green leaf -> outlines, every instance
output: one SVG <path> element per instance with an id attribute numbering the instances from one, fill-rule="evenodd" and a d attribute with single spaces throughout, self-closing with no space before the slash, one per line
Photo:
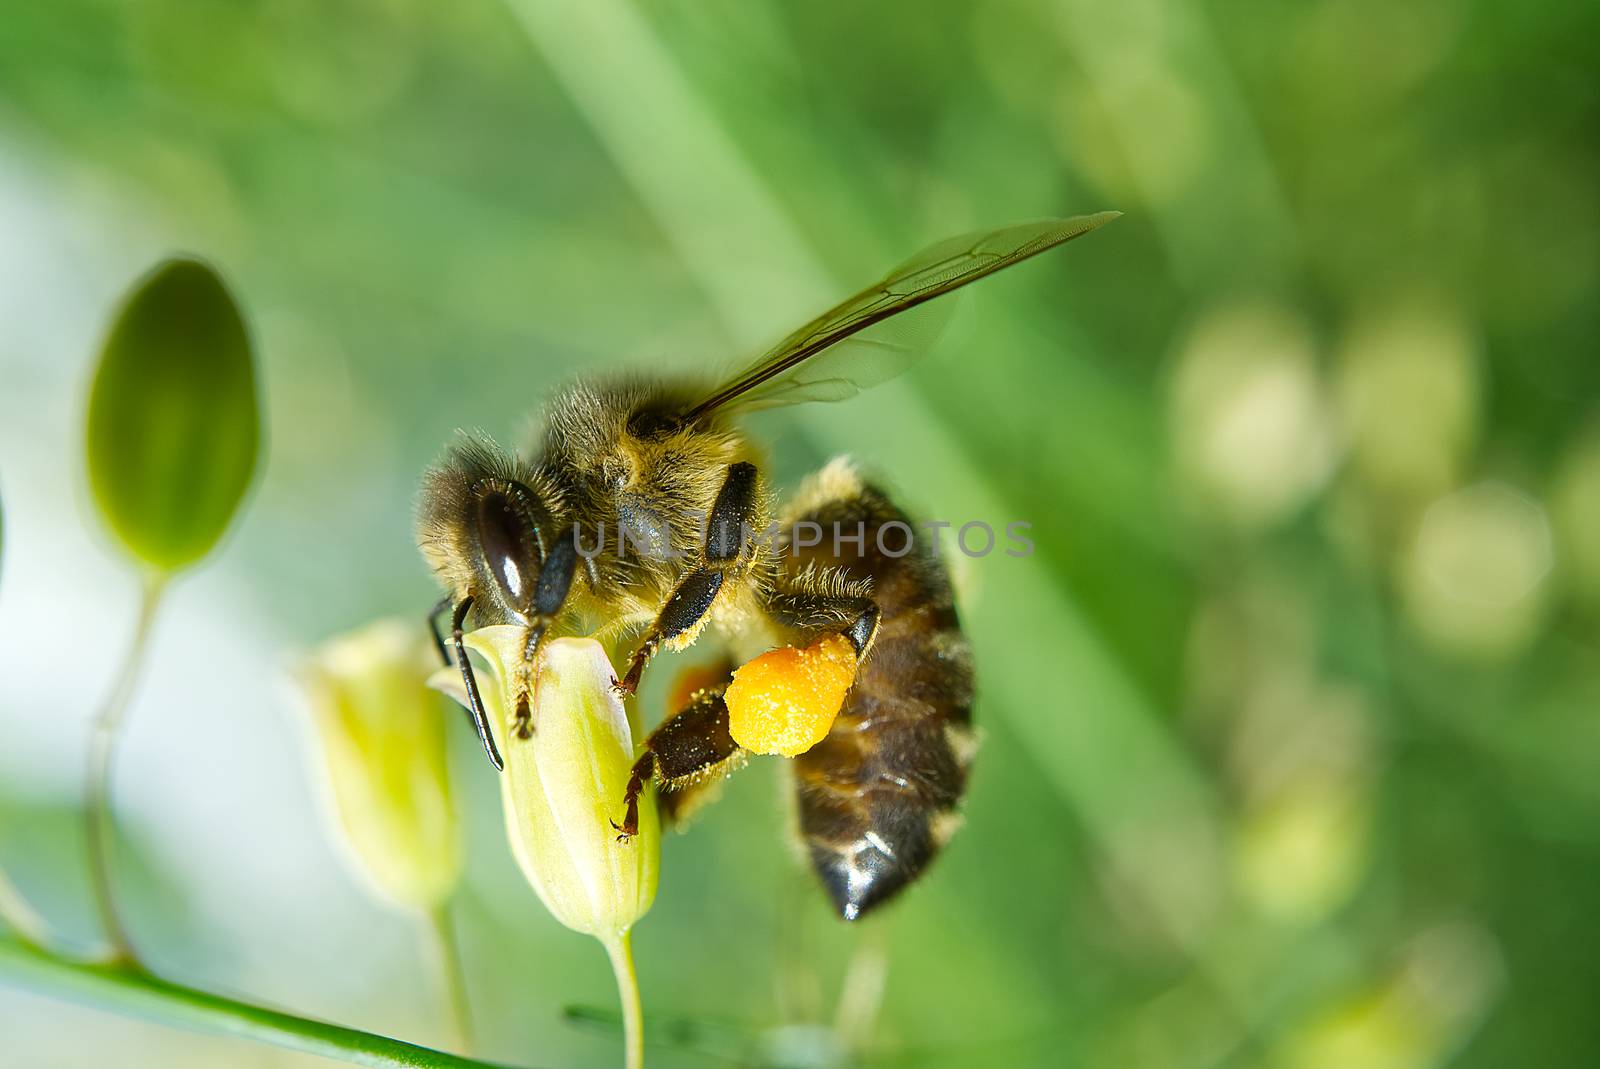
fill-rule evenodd
<path id="1" fill-rule="evenodd" d="M 136 285 L 112 326 L 93 382 L 88 411 L 88 473 L 95 502 L 112 530 L 135 557 L 165 574 L 204 558 L 222 536 L 252 477 L 259 445 L 259 416 L 251 344 L 239 310 L 219 276 L 210 266 L 192 259 L 173 259 L 158 266 Z"/>

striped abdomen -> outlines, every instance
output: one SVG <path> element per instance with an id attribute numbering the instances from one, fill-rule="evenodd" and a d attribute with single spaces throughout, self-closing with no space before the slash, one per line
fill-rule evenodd
<path id="1" fill-rule="evenodd" d="M 868 580 L 880 613 L 876 638 L 834 726 L 822 743 L 795 759 L 799 828 L 814 868 L 843 918 L 853 920 L 889 899 L 920 875 L 960 821 L 955 811 L 964 789 L 974 738 L 969 722 L 974 680 L 969 647 L 960 629 L 948 577 L 927 530 L 918 530 L 879 490 L 858 480 L 839 464 L 827 469 L 797 520 L 821 525 L 821 544 L 803 549 L 786 546 L 781 565 L 791 579 L 800 580 L 810 568 L 839 568 L 850 581 Z"/>

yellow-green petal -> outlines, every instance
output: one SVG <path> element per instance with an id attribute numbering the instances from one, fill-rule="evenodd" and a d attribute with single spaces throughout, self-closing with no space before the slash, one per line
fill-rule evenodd
<path id="1" fill-rule="evenodd" d="M 463 850 L 447 767 L 446 718 L 452 710 L 426 684 L 433 664 L 432 651 L 414 620 L 385 619 L 329 642 L 317 651 L 300 675 L 312 713 L 343 840 L 377 892 L 402 907 L 433 910 L 450 898 L 460 878 Z"/>
<path id="2" fill-rule="evenodd" d="M 189 258 L 164 262 L 137 283 L 115 319 L 100 357 L 89 400 L 87 463 L 94 501 L 112 531 L 134 557 L 161 573 L 176 571 L 204 557 L 223 535 L 254 473 L 259 441 L 259 414 L 251 345 L 240 311 L 219 276 L 210 266 Z"/>
<path id="3" fill-rule="evenodd" d="M 515 625 L 482 628 L 465 638 L 468 646 L 488 663 L 489 673 L 479 672 L 480 688 L 506 768 L 500 779 L 508 834 L 519 867 L 551 913 L 567 927 L 611 941 L 626 931 L 651 908 L 658 882 L 660 831 L 654 796 L 648 791 L 640 798 L 638 834 L 621 843 L 611 822 L 622 820 L 623 799 L 633 759 L 633 744 L 625 709 L 611 686 L 615 675 L 602 647 L 592 639 L 560 639 L 543 648 L 532 705 L 535 729 L 528 740 L 510 733 L 503 686 L 522 656 L 526 630 Z M 460 698 L 459 674 L 452 669 L 435 675 L 436 684 Z"/>

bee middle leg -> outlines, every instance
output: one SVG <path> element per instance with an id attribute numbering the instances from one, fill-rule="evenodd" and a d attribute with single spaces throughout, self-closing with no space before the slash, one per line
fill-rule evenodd
<path id="1" fill-rule="evenodd" d="M 759 509 L 760 494 L 757 470 L 753 464 L 741 462 L 731 465 L 708 517 L 700 564 L 686 574 L 663 606 L 649 633 L 631 657 L 629 669 L 617 688 L 624 694 L 635 694 L 646 665 L 665 644 L 691 639 L 704 622 L 729 572 L 744 559 L 752 539 L 751 527 Z"/>
<path id="2" fill-rule="evenodd" d="M 621 842 L 631 837 L 638 831 L 638 798 L 646 783 L 655 778 L 667 785 L 691 783 L 709 774 L 742 751 L 730 735 L 728 713 L 723 697 L 723 687 L 698 691 L 683 709 L 660 725 L 646 740 L 644 752 L 632 768 L 624 797 L 625 812 L 622 824 L 612 823 Z"/>

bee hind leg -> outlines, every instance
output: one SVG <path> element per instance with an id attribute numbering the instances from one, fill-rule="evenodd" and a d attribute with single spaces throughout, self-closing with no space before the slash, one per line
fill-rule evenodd
<path id="1" fill-rule="evenodd" d="M 633 766 L 624 796 L 624 818 L 621 824 L 612 821 L 620 842 L 629 839 L 638 832 L 638 797 L 652 777 L 667 785 L 690 783 L 710 775 L 742 751 L 729 732 L 728 713 L 720 687 L 697 692 L 683 709 L 660 725 L 646 740 L 644 753 Z"/>
<path id="2" fill-rule="evenodd" d="M 797 582 L 791 580 L 766 595 L 764 605 L 767 615 L 783 629 L 810 636 L 832 632 L 840 634 L 850 642 L 860 663 L 870 651 L 878 630 L 880 611 L 876 601 L 866 592 L 827 590 L 825 581 Z"/>

